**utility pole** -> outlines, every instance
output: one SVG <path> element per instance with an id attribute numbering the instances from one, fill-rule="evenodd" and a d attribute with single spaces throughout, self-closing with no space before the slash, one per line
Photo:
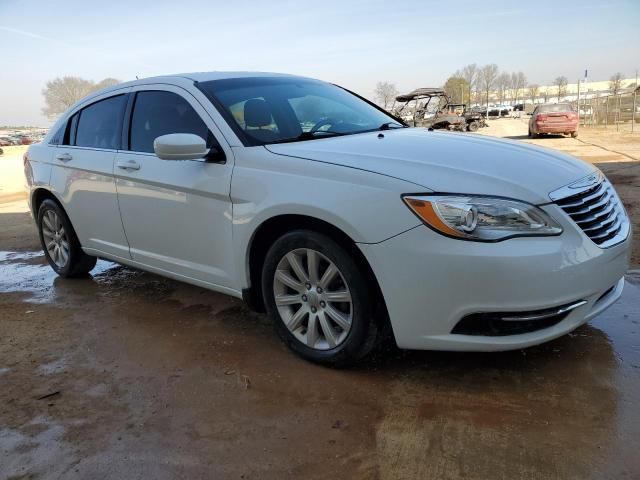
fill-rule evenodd
<path id="1" fill-rule="evenodd" d="M 580 110 L 580 79 L 578 79 L 577 84 L 577 105 L 578 121 L 578 125 L 580 122 L 581 115 Z"/>

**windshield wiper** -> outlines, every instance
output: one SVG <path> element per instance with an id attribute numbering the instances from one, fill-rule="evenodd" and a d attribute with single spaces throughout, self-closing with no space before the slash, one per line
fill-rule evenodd
<path id="1" fill-rule="evenodd" d="M 392 122 L 388 122 L 384 123 L 378 127 L 378 130 L 388 130 L 392 129 L 391 125 L 397 125 L 397 127 L 392 127 L 395 128 L 405 128 L 407 127 L 397 122 L 391 121 Z"/>
<path id="2" fill-rule="evenodd" d="M 310 140 L 329 137 L 347 135 L 347 133 L 338 132 L 332 131 L 319 131 L 311 132 L 307 131 L 302 133 L 296 137 L 287 138 L 278 140 L 271 142 L 267 142 L 272 144 L 279 143 L 286 143 L 300 141 Z"/>

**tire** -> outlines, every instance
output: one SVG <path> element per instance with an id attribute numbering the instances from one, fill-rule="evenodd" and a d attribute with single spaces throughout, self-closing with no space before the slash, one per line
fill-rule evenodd
<path id="1" fill-rule="evenodd" d="M 95 267 L 98 258 L 85 254 L 82 250 L 76 234 L 67 215 L 58 203 L 51 199 L 45 199 L 39 207 L 37 218 L 37 226 L 41 245 L 48 263 L 57 274 L 66 278 L 83 277 Z"/>
<path id="2" fill-rule="evenodd" d="M 572 138 L 576 138 L 578 137 L 578 133 L 577 131 L 573 131 L 572 133 L 571 131 L 571 136 Z"/>
<path id="3" fill-rule="evenodd" d="M 476 121 L 472 121 L 467 127 L 469 132 L 476 132 L 479 128 L 479 123 Z"/>
<path id="4" fill-rule="evenodd" d="M 350 254 L 328 236 L 309 230 L 297 230 L 286 234 L 275 241 L 267 253 L 262 273 L 262 289 L 267 312 L 272 319 L 278 334 L 288 347 L 300 356 L 310 361 L 336 367 L 348 366 L 364 358 L 379 342 L 383 337 L 377 300 L 370 295 L 375 290 Z M 309 274 L 309 263 L 316 264 L 317 277 Z M 331 264 L 337 271 L 326 282 Z M 276 296 L 282 299 L 276 304 Z"/>
<path id="5" fill-rule="evenodd" d="M 528 131 L 528 134 L 529 138 L 535 138 L 535 135 L 531 130 L 530 128 Z"/>

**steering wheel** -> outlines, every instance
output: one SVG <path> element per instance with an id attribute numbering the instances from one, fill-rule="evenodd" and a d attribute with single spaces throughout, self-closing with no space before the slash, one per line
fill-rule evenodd
<path id="1" fill-rule="evenodd" d="M 327 117 L 322 119 L 321 119 L 313 126 L 309 132 L 310 133 L 312 134 L 316 132 L 322 127 L 326 125 L 335 125 L 340 122 L 338 122 L 335 120 Z"/>

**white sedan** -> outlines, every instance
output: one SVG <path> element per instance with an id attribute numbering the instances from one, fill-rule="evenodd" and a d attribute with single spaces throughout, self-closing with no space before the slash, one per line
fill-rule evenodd
<path id="1" fill-rule="evenodd" d="M 604 310 L 620 296 L 628 263 L 630 227 L 626 213 L 612 186 L 596 168 L 573 157 L 520 143 L 410 128 L 373 104 L 339 86 L 296 76 L 248 73 L 198 73 L 144 79 L 118 85 L 86 97 L 63 114 L 41 143 L 30 147 L 25 156 L 25 170 L 30 190 L 30 203 L 47 260 L 59 276 L 76 277 L 88 274 L 100 257 L 245 299 L 255 309 L 268 311 L 282 339 L 297 353 L 316 362 L 338 365 L 361 359 L 389 334 L 401 348 L 490 351 L 527 347 L 565 334 Z"/>

